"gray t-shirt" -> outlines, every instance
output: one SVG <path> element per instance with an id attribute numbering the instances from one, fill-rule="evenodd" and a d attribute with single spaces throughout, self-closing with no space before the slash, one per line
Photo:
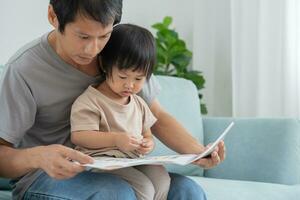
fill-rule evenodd
<path id="1" fill-rule="evenodd" d="M 70 143 L 70 113 L 72 104 L 79 95 L 90 85 L 99 81 L 101 77 L 94 77 L 84 74 L 62 60 L 50 46 L 47 39 L 49 32 L 36 40 L 26 45 L 15 54 L 7 63 L 0 82 L 0 137 L 5 140 L 11 143 L 17 148 L 25 148 L 43 145 L 58 144 L 63 144 L 70 147 L 74 146 Z M 16 180 L 13 192 L 13 199 L 21 199 L 28 188 L 33 182 L 42 172 L 41 170 L 36 170 Z M 153 100 L 160 91 L 160 86 L 153 76 L 143 89 L 140 95 L 148 104 Z"/>

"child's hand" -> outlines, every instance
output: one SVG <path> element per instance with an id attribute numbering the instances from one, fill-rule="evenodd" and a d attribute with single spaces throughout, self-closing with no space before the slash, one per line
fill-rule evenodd
<path id="1" fill-rule="evenodd" d="M 138 153 L 143 155 L 148 154 L 154 149 L 154 142 L 152 137 L 145 137 L 147 138 L 143 138 L 142 141 L 142 142 L 137 150 Z"/>
<path id="2" fill-rule="evenodd" d="M 116 146 L 122 151 L 129 152 L 127 151 L 132 151 L 136 150 L 140 147 L 141 141 L 136 137 L 127 133 L 118 133 L 115 142 Z"/>

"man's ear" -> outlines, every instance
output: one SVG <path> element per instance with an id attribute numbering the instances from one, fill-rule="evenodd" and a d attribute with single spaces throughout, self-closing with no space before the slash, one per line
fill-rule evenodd
<path id="1" fill-rule="evenodd" d="M 53 5 L 49 5 L 48 8 L 48 20 L 51 25 L 56 29 L 58 29 L 59 25 L 59 23 L 56 15 L 52 6 Z"/>

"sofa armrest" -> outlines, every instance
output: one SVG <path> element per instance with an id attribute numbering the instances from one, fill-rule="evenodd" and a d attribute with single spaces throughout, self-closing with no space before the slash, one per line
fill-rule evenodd
<path id="1" fill-rule="evenodd" d="M 256 181 L 285 184 L 300 184 L 300 125 L 299 120 L 294 119 L 278 118 L 265 119 L 261 118 L 203 118 L 204 134 L 204 141 L 206 144 L 214 140 L 231 121 L 235 121 L 235 125 L 227 135 L 225 141 L 227 151 L 226 160 L 221 164 L 215 168 L 209 170 L 205 170 L 204 176 L 218 178 Z"/>

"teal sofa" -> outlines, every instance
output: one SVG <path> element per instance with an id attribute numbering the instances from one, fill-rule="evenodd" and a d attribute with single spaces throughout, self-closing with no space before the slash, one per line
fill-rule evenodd
<path id="1" fill-rule="evenodd" d="M 226 160 L 221 164 L 213 169 L 205 170 L 193 165 L 183 166 L 167 165 L 169 171 L 183 174 L 188 176 L 202 186 L 206 193 L 208 200 L 295 200 L 300 199 L 300 125 L 298 119 L 260 119 L 254 118 L 250 119 L 222 118 L 202 118 L 200 113 L 199 102 L 196 88 L 192 82 L 183 79 L 171 77 L 157 76 L 162 88 L 159 99 L 164 108 L 181 122 L 199 142 L 207 144 L 215 140 L 231 121 L 235 122 L 234 126 L 225 138 L 227 153 Z M 0 179 L 0 200 L 11 199 L 11 193 L 6 179 Z M 175 153 L 157 140 L 156 143 L 156 148 L 152 155 L 166 155 Z"/>

